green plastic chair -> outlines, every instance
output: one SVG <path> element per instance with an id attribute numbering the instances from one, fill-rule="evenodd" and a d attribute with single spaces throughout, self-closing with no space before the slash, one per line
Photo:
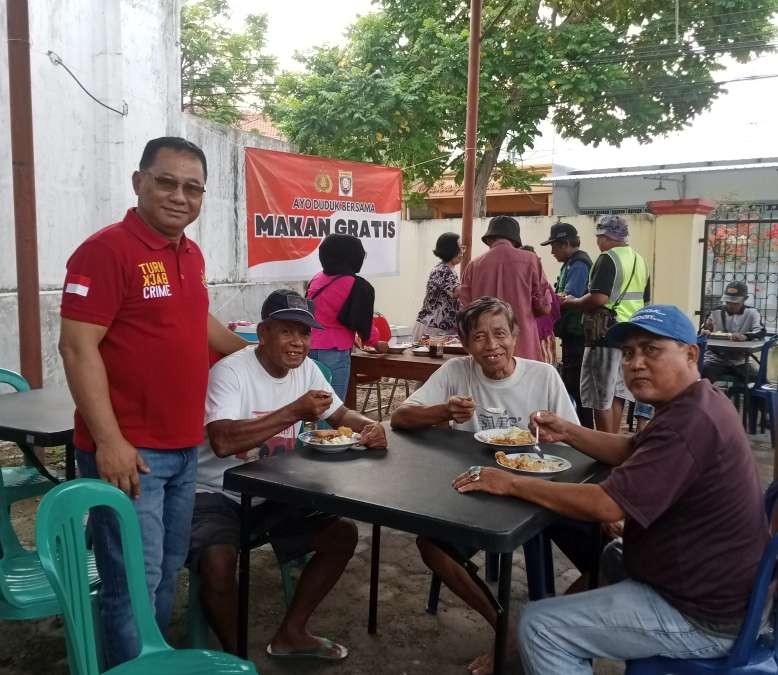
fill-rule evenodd
<path id="1" fill-rule="evenodd" d="M 208 644 L 209 632 L 209 627 L 206 616 L 200 601 L 201 581 L 201 575 L 189 568 L 187 627 L 187 640 L 190 647 L 195 648 L 206 648 Z M 311 555 L 307 554 L 279 566 L 281 574 L 282 587 L 286 606 L 290 607 L 294 594 L 297 580 L 301 571 L 310 559 Z M 252 542 L 251 549 L 257 548 L 268 542 L 263 539 Z"/>
<path id="2" fill-rule="evenodd" d="M 53 589 L 46 576 L 35 551 L 26 549 L 21 544 L 13 528 L 10 516 L 10 506 L 0 476 L 0 619 L 21 620 L 42 618 L 62 614 L 61 607 Z M 100 583 L 93 556 L 91 554 L 86 558 L 87 577 L 89 588 L 94 589 Z"/>
<path id="3" fill-rule="evenodd" d="M 313 361 L 320 370 L 324 376 L 327 382 L 331 384 L 333 376 L 332 372 L 329 366 L 322 362 L 312 358 L 309 360 Z"/>
<path id="4" fill-rule="evenodd" d="M 36 467 L 32 466 L 1 467 L 2 480 L 8 504 L 18 501 L 39 496 L 47 492 L 55 484 L 40 473 Z M 25 378 L 18 373 L 0 367 L 0 384 L 6 384 L 10 386 L 17 392 L 29 391 L 30 387 Z M 29 452 L 33 452 L 30 447 Z"/>
<path id="5" fill-rule="evenodd" d="M 39 508 L 36 524 L 36 541 L 41 564 L 62 607 L 65 621 L 71 673 L 75 675 L 96 675 L 100 673 L 93 631 L 93 608 L 89 601 L 88 558 L 83 523 L 89 509 L 100 506 L 111 508 L 115 513 L 119 527 L 130 599 L 141 648 L 139 657 L 104 672 L 116 675 L 174 673 L 226 675 L 257 674 L 253 664 L 225 653 L 202 650 L 174 650 L 161 635 L 152 610 L 146 583 L 141 535 L 138 520 L 130 499 L 118 489 L 103 481 L 92 479 L 78 479 L 58 485 L 45 495 Z"/>

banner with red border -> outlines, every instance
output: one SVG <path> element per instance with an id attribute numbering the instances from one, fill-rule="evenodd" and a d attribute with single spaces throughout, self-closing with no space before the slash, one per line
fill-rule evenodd
<path id="1" fill-rule="evenodd" d="M 250 148 L 246 148 L 245 159 L 247 218 L 248 278 L 255 280 L 269 281 L 292 280 L 308 280 L 321 269 L 317 251 L 321 240 L 329 233 L 350 234 L 359 237 L 368 255 L 360 273 L 366 276 L 395 275 L 399 274 L 398 247 L 401 218 L 402 174 L 400 169 L 306 155 Z"/>

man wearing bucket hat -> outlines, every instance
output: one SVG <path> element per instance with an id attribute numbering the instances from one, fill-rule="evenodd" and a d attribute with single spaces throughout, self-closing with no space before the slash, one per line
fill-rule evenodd
<path id="1" fill-rule="evenodd" d="M 599 220 L 596 230 L 597 245 L 601 252 L 592 269 L 587 294 L 580 298 L 565 297 L 562 302 L 563 310 L 576 310 L 584 313 L 583 322 L 586 346 L 583 357 L 580 382 L 582 405 L 593 409 L 597 429 L 612 433 L 619 431 L 624 401 L 634 401 L 622 378 L 620 352 L 604 343 L 604 335 L 609 325 L 617 321 L 625 321 L 650 300 L 648 265 L 643 258 L 628 244 L 629 230 L 627 222 L 619 215 L 606 215 Z"/>
<path id="2" fill-rule="evenodd" d="M 515 348 L 515 355 L 526 359 L 541 360 L 541 347 L 534 316 L 549 314 L 551 306 L 546 294 L 547 282 L 539 259 L 536 255 L 520 249 L 521 243 L 519 222 L 510 216 L 500 215 L 491 219 L 482 240 L 491 250 L 471 261 L 463 271 L 459 299 L 463 308 L 477 298 L 487 296 L 496 297 L 510 304 L 514 311 L 519 330 Z"/>
<path id="3" fill-rule="evenodd" d="M 733 341 L 742 341 L 762 338 L 765 333 L 760 313 L 757 309 L 745 305 L 748 295 L 747 285 L 741 281 L 732 281 L 726 285 L 722 299 L 722 306 L 709 314 L 700 332 L 703 336 L 714 332 L 728 334 Z M 731 351 L 710 347 L 705 351 L 702 375 L 713 382 L 728 374 L 738 378 L 742 377 L 742 369 L 746 369 L 750 381 L 755 380 L 757 371 L 756 365 L 745 355 Z"/>
<path id="4" fill-rule="evenodd" d="M 621 348 L 625 381 L 635 397 L 656 406 L 656 415 L 644 431 L 631 437 L 586 429 L 548 412 L 532 413 L 542 442 L 563 442 L 614 468 L 600 484 L 570 484 L 547 482 L 486 467 L 456 477 L 453 486 L 461 492 L 482 491 L 531 501 L 567 517 L 605 523 L 625 518 L 621 580 L 614 573 L 608 580 L 612 585 L 583 593 L 531 602 L 521 611 L 518 638 L 524 670 L 528 675 L 591 674 L 593 658 L 628 660 L 660 655 L 679 658 L 718 657 L 729 652 L 744 618 L 757 567 L 769 538 L 761 488 L 749 443 L 734 407 L 708 380 L 700 379 L 697 364 L 699 351 L 694 325 L 678 307 L 667 305 L 649 305 L 609 330 L 608 342 Z"/>
<path id="5" fill-rule="evenodd" d="M 294 451 L 302 421 L 327 420 L 332 427 L 345 426 L 361 433 L 361 442 L 368 447 L 387 447 L 384 426 L 344 406 L 315 363 L 308 356 L 312 328 L 321 328 L 314 314 L 314 303 L 291 290 L 276 290 L 269 295 L 261 309 L 262 322 L 258 325 L 259 346 L 237 352 L 214 365 L 209 376 L 205 419 L 207 442 L 199 447 L 196 496 L 188 565 L 201 576 L 201 599 L 210 624 L 226 651 L 236 651 L 237 584 L 235 579 L 240 529 L 240 496 L 223 491 L 223 471 L 251 460 Z M 307 509 L 275 502 L 255 500 L 251 517 L 253 533 L 270 533 L 270 542 L 281 565 L 311 552 L 315 554 L 299 579 L 293 601 L 266 650 L 272 657 L 341 660 L 349 654 L 346 647 L 310 633 L 306 627 L 310 616 L 341 575 L 357 544 L 357 533 L 353 523 Z"/>

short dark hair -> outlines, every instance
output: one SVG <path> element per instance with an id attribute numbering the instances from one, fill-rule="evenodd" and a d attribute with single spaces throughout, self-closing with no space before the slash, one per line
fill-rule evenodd
<path id="1" fill-rule="evenodd" d="M 207 163 L 205 155 L 201 148 L 192 142 L 180 137 L 167 136 L 150 140 L 146 145 L 143 151 L 139 164 L 139 169 L 143 171 L 149 168 L 154 162 L 159 151 L 164 148 L 168 148 L 180 152 L 187 152 L 197 157 L 200 161 L 202 165 L 204 177 L 207 181 Z"/>
<path id="2" fill-rule="evenodd" d="M 571 246 L 575 248 L 580 248 L 580 237 L 576 236 L 573 237 L 569 237 L 565 239 L 559 240 L 561 244 L 562 243 L 567 243 Z"/>
<path id="3" fill-rule="evenodd" d="M 504 315 L 509 325 L 511 331 L 515 331 L 518 327 L 514 311 L 510 304 L 495 297 L 489 296 L 483 296 L 474 300 L 468 305 L 459 311 L 456 318 L 457 324 L 457 330 L 460 338 L 464 345 L 468 343 L 470 335 L 477 324 L 482 314 L 489 313 L 500 313 Z"/>

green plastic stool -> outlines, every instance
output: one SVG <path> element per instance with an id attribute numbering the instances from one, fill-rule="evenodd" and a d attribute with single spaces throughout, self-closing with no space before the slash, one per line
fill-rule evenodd
<path id="1" fill-rule="evenodd" d="M 70 662 L 70 672 L 74 675 L 100 675 L 93 631 L 93 608 L 89 601 L 88 558 L 83 523 L 89 509 L 96 507 L 107 507 L 114 511 L 119 527 L 130 600 L 141 647 L 139 656 L 106 672 L 116 675 L 175 673 L 222 675 L 257 674 L 253 664 L 228 654 L 203 650 L 174 650 L 163 638 L 157 625 L 151 605 L 146 582 L 140 526 L 132 503 L 124 493 L 106 482 L 93 479 L 78 479 L 58 485 L 45 495 L 39 508 L 36 526 L 36 540 L 41 564 L 63 609 Z"/>
<path id="2" fill-rule="evenodd" d="M 187 623 L 187 638 L 190 648 L 206 648 L 209 640 L 209 625 L 200 600 L 200 593 L 202 584 L 200 575 L 189 569 L 189 585 Z M 289 607 L 293 598 L 297 579 L 300 572 L 310 559 L 312 555 L 308 554 L 280 566 L 282 585 L 286 606 Z"/>

